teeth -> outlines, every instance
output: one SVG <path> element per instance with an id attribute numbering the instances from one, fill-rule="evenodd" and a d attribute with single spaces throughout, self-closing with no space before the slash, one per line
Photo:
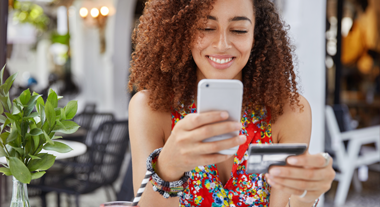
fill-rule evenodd
<path id="1" fill-rule="evenodd" d="M 214 58 L 209 56 L 209 60 L 210 59 L 215 62 L 221 64 L 227 63 L 231 61 L 232 61 L 233 58 L 221 59 Z"/>

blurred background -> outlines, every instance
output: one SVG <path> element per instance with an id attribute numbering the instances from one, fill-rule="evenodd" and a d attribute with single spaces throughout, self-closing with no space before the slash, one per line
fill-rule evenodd
<path id="1" fill-rule="evenodd" d="M 0 68 L 6 63 L 5 77 L 17 72 L 18 76 L 11 90 L 13 96 L 18 95 L 27 88 L 46 96 L 50 87 L 63 97 L 60 104 L 64 105 L 70 100 L 78 100 L 78 115 L 73 119 L 83 127 L 73 136 L 64 138 L 68 140 L 80 142 L 87 146 L 87 152 L 65 160 L 57 160 L 57 164 L 41 179 L 34 182 L 28 188 L 31 206 L 98 206 L 102 203 L 113 200 L 133 200 L 131 168 L 127 123 L 128 117 L 128 103 L 133 93 L 127 90 L 129 61 L 132 52 L 131 33 L 143 11 L 145 0 L 0 0 Z M 295 48 L 295 62 L 301 94 L 307 98 L 311 105 L 313 116 L 313 128 L 310 149 L 310 153 L 329 152 L 334 158 L 334 165 L 337 175 L 330 191 L 326 193 L 320 206 L 380 206 L 380 92 L 380 0 L 272 0 L 284 21 L 290 26 L 289 35 Z M 101 132 L 110 126 L 117 132 L 111 133 L 109 140 L 123 146 L 123 150 L 115 156 L 110 152 L 116 148 L 107 145 L 103 146 L 107 150 L 101 155 L 102 159 L 95 159 L 100 148 L 98 142 Z M 9 206 L 12 186 L 11 179 L 0 175 L 0 206 Z M 89 169 L 84 163 L 94 162 Z"/>

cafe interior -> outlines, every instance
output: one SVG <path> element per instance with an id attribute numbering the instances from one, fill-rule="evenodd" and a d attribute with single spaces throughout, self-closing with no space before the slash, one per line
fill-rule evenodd
<path id="1" fill-rule="evenodd" d="M 132 168 L 128 128 L 128 104 L 135 91 L 127 90 L 128 82 L 130 55 L 133 51 L 131 36 L 133 30 L 139 23 L 139 18 L 143 13 L 146 0 L 0 0 L 0 69 L 5 65 L 4 80 L 13 74 L 18 73 L 9 92 L 10 100 L 21 95 L 26 90 L 35 91 L 45 99 L 51 94 L 51 88 L 60 96 L 58 106 L 64 107 L 72 100 L 77 100 L 77 113 L 71 120 L 81 127 L 73 134 L 60 134 L 61 140 L 74 150 L 67 153 L 55 153 L 56 161 L 41 178 L 32 180 L 25 189 L 31 207 L 76 206 L 97 206 L 110 201 L 132 201 L 134 197 L 132 182 Z M 271 0 L 275 5 L 281 17 L 289 26 L 289 36 L 295 48 L 294 64 L 297 68 L 301 94 L 307 98 L 311 106 L 313 115 L 312 137 L 309 150 L 311 154 L 327 151 L 334 159 L 333 165 L 336 175 L 330 190 L 322 196 L 319 206 L 332 207 L 369 207 L 380 206 L 380 0 Z M 11 176 L 5 176 L 3 171 L 0 175 L 0 206 L 10 206 L 15 187 Z M 0 164 L 8 163 L 5 157 L 0 157 Z"/>

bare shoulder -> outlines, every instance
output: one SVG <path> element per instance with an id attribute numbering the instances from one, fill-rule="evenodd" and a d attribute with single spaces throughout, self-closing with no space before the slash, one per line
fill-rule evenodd
<path id="1" fill-rule="evenodd" d="M 170 113 L 156 110 L 154 110 L 148 105 L 149 101 L 150 92 L 148 90 L 144 90 L 136 93 L 132 98 L 129 105 L 129 119 L 132 124 L 139 128 L 142 126 L 146 128 L 154 131 L 159 133 L 162 138 L 166 137 L 168 129 L 167 131 L 166 127 L 170 129 Z"/>
<path id="2" fill-rule="evenodd" d="M 301 95 L 299 97 L 300 108 L 296 105 L 291 105 L 290 102 L 287 102 L 284 107 L 284 112 L 276 121 L 272 126 L 273 141 L 276 143 L 309 143 L 310 139 L 311 131 L 311 123 L 312 119 L 311 108 L 309 103 L 306 98 Z"/>

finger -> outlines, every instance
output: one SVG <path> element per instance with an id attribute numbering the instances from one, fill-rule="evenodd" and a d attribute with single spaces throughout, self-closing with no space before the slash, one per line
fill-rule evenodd
<path id="1" fill-rule="evenodd" d="M 195 113 L 187 115 L 181 122 L 177 123 L 181 125 L 182 125 L 184 130 L 188 130 L 189 131 L 197 128 L 204 125 L 208 124 L 225 120 L 229 117 L 228 113 L 224 111 L 211 111 L 213 112 Z"/>
<path id="2" fill-rule="evenodd" d="M 202 154 L 208 154 L 215 153 L 219 151 L 231 148 L 245 143 L 246 141 L 246 137 L 245 135 L 242 135 L 220 141 L 199 143 L 197 147 L 196 147 L 198 152 L 199 152 Z"/>
<path id="3" fill-rule="evenodd" d="M 193 140 L 199 141 L 203 141 L 205 139 L 216 136 L 237 131 L 238 131 L 242 128 L 242 124 L 239 122 L 228 121 L 224 121 L 224 122 L 215 123 L 203 126 L 191 131 L 191 137 L 193 137 Z"/>
<path id="4" fill-rule="evenodd" d="M 277 189 L 282 191 L 280 192 L 282 192 L 298 196 L 300 196 L 304 193 L 305 189 L 303 190 L 301 190 L 294 188 L 282 185 L 273 181 L 274 180 L 268 179 L 267 178 L 267 182 L 272 186 L 270 187 L 275 188 Z M 320 191 L 316 191 L 310 190 L 310 191 L 308 190 L 304 198 L 305 199 L 307 199 L 309 197 L 319 197 L 320 193 L 321 195 Z"/>
<path id="5" fill-rule="evenodd" d="M 288 166 L 274 166 L 269 169 L 269 175 L 276 177 L 288 178 L 295 179 L 300 179 L 318 181 L 326 179 L 331 176 L 325 176 L 330 174 L 328 170 L 322 169 L 301 168 L 294 167 Z"/>
<path id="6" fill-rule="evenodd" d="M 326 166 L 326 159 L 321 155 L 323 154 L 316 154 L 312 155 L 307 153 L 305 154 L 304 154 L 296 156 L 292 156 L 288 158 L 287 159 L 287 163 L 291 165 L 298 166 L 300 166 L 312 168 L 323 168 L 332 165 L 332 161 L 331 157 L 328 161 L 328 163 Z"/>
<path id="7" fill-rule="evenodd" d="M 216 154 L 207 154 L 209 155 L 204 155 L 200 156 L 199 161 L 200 164 L 203 165 L 207 165 L 219 163 L 224 161 L 233 156 L 233 155 Z"/>
<path id="8" fill-rule="evenodd" d="M 297 179 L 291 179 L 279 177 L 270 176 L 270 175 L 266 177 L 271 180 L 275 183 L 280 184 L 284 186 L 300 190 L 309 190 L 307 191 L 314 190 L 320 190 L 321 182 L 319 181 L 313 181 Z"/>

